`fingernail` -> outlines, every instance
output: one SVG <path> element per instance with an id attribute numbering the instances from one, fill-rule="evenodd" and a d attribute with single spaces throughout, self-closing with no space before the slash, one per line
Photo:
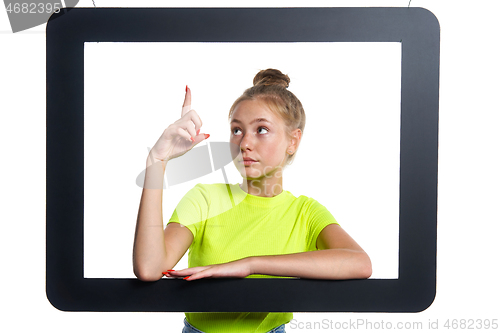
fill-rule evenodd
<path id="1" fill-rule="evenodd" d="M 188 85 L 186 85 L 186 93 L 188 90 Z"/>
<path id="2" fill-rule="evenodd" d="M 190 138 L 192 142 L 195 142 L 194 138 L 192 137 Z"/>
<path id="3" fill-rule="evenodd" d="M 162 272 L 163 275 L 167 275 L 169 273 L 167 272 Z"/>
<path id="4" fill-rule="evenodd" d="M 205 139 L 208 139 L 210 136 L 210 134 L 205 134 Z"/>
<path id="5" fill-rule="evenodd" d="M 182 279 L 186 280 L 191 276 L 187 276 Z"/>
<path id="6" fill-rule="evenodd" d="M 198 136 L 200 132 L 200 129 L 198 129 L 196 133 Z"/>

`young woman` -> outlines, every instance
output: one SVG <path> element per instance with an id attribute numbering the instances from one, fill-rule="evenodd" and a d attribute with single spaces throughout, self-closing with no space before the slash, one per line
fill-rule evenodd
<path id="1" fill-rule="evenodd" d="M 241 184 L 226 184 L 198 185 L 188 192 L 178 205 L 165 229 L 163 229 L 162 210 L 163 175 L 168 161 L 185 153 L 209 135 L 199 133 L 203 123 L 197 113 L 191 109 L 191 91 L 187 87 L 181 118 L 167 128 L 149 153 L 144 186 L 139 209 L 134 246 L 134 271 L 139 280 L 154 281 L 163 277 L 182 277 L 188 281 L 206 278 L 231 277 L 295 277 L 315 279 L 362 279 L 371 276 L 371 263 L 367 254 L 338 224 L 326 208 L 313 199 L 304 196 L 296 197 L 282 188 L 284 167 L 292 162 L 300 143 L 305 124 L 305 113 L 298 98 L 287 89 L 291 79 L 276 69 L 260 71 L 254 78 L 254 86 L 248 89 L 234 103 L 230 110 L 230 140 L 235 164 L 244 179 Z M 284 324 L 292 319 L 292 313 L 186 313 L 184 332 L 284 332 Z M 176 271 L 171 269 L 189 249 L 189 268 Z"/>

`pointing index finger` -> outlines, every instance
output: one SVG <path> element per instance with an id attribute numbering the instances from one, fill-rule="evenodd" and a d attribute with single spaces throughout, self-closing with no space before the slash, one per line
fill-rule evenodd
<path id="1" fill-rule="evenodd" d="M 187 112 L 191 110 L 191 91 L 186 84 L 186 92 L 184 101 L 182 109 L 181 117 L 185 115 Z"/>

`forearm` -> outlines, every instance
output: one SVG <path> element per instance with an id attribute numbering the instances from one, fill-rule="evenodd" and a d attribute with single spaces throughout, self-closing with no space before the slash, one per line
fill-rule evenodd
<path id="1" fill-rule="evenodd" d="M 257 274 L 318 279 L 362 279 L 370 277 L 372 272 L 370 259 L 364 251 L 360 251 L 347 249 L 327 249 L 323 250 L 314 251 L 282 255 L 263 256 L 251 257 L 247 258 L 250 264 L 252 274 Z"/>
<path id="2" fill-rule="evenodd" d="M 134 243 L 133 254 L 133 260 L 134 272 L 137 277 L 142 280 L 159 280 L 162 276 L 161 272 L 164 267 L 167 259 L 163 229 L 162 207 L 163 177 L 166 164 L 160 162 L 154 163 L 148 160 L 145 175 L 145 180 L 138 213 Z"/>

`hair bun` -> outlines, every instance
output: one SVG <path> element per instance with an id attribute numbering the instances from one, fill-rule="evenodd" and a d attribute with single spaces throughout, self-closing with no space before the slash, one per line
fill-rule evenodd
<path id="1" fill-rule="evenodd" d="M 261 70 L 254 78 L 253 82 L 254 86 L 259 85 L 278 85 L 283 87 L 288 88 L 290 82 L 290 78 L 287 75 L 276 69 L 267 69 L 265 70 Z"/>

